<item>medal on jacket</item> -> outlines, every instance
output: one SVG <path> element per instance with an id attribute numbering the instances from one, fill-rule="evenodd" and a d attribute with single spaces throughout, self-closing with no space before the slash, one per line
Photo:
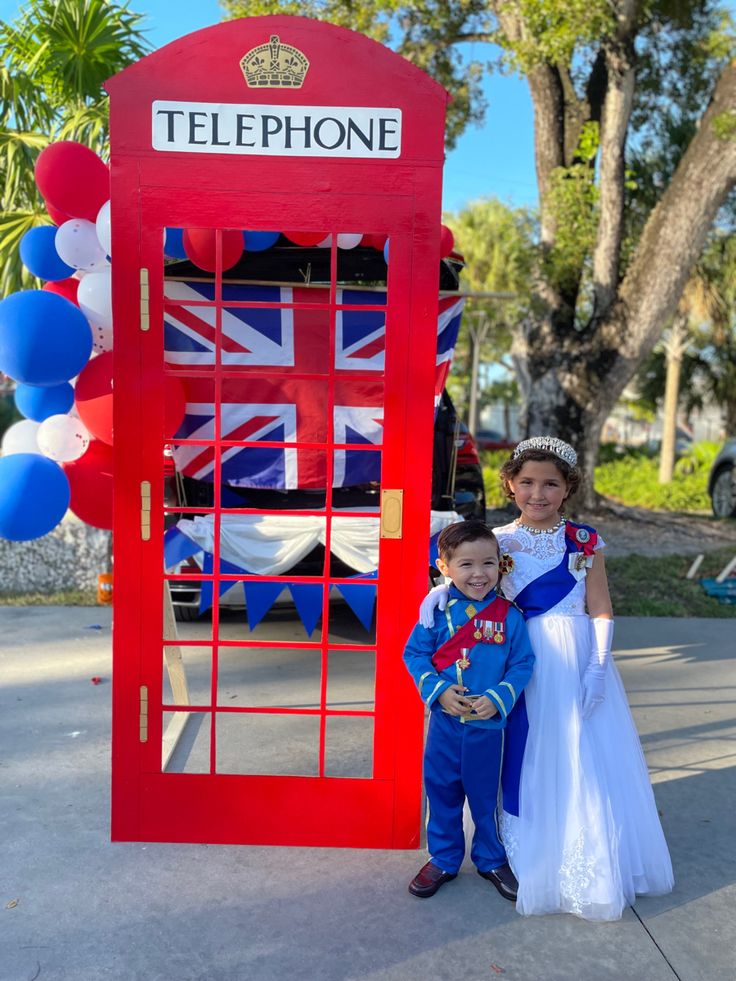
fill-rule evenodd
<path id="1" fill-rule="evenodd" d="M 498 621 L 493 623 L 494 632 L 493 639 L 495 643 L 500 644 L 505 642 L 504 621 Z"/>
<path id="2" fill-rule="evenodd" d="M 474 622 L 475 630 L 473 635 L 475 639 L 481 641 L 483 638 L 483 632 L 485 629 L 486 621 L 479 619 L 475 619 Z"/>
<path id="3" fill-rule="evenodd" d="M 461 657 L 457 663 L 460 668 L 464 670 L 470 667 L 471 662 L 468 656 L 469 654 L 469 648 L 461 648 Z"/>

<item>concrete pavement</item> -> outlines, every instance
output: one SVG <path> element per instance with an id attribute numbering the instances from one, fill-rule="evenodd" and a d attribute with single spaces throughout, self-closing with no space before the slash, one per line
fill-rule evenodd
<path id="1" fill-rule="evenodd" d="M 437 981 L 465 977 L 536 981 L 639 979 L 646 981 L 736 981 L 736 650 L 733 620 L 618 619 L 615 651 L 642 738 L 675 868 L 676 888 L 671 896 L 641 900 L 618 923 L 593 925 L 565 915 L 524 919 L 470 870 L 426 902 L 410 897 L 405 887 L 424 857 L 418 852 L 109 843 L 110 611 L 96 608 L 0 608 L 0 981 L 268 981 L 293 977 L 309 981 Z"/>

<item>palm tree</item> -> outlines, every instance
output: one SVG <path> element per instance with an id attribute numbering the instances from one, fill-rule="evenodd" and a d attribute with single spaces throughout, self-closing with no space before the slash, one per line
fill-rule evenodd
<path id="1" fill-rule="evenodd" d="M 3 189 L 0 205 L 0 292 L 2 296 L 35 283 L 18 257 L 18 242 L 30 228 L 50 222 L 34 180 L 35 159 L 48 142 L 67 138 L 84 143 L 105 157 L 107 152 L 108 130 L 108 107 L 102 84 L 109 77 L 143 56 L 150 49 L 141 32 L 142 17 L 115 0 L 29 0 L 13 24 L 0 21 L 0 179 Z"/>

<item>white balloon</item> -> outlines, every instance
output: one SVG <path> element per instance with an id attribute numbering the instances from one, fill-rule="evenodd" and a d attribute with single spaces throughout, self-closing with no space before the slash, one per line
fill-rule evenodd
<path id="1" fill-rule="evenodd" d="M 354 248 L 359 244 L 362 239 L 363 235 L 362 233 L 357 234 L 353 233 L 342 233 L 337 235 L 337 247 L 345 250 Z"/>
<path id="2" fill-rule="evenodd" d="M 96 232 L 99 243 L 107 256 L 111 256 L 111 235 L 110 212 L 110 200 L 101 206 L 96 219 Z"/>
<path id="3" fill-rule="evenodd" d="M 37 437 L 38 446 L 43 455 L 57 462 L 65 462 L 75 460 L 81 457 L 88 448 L 90 440 L 90 434 L 82 422 L 77 418 L 64 414 L 57 414 L 49 417 L 42 422 L 39 427 Z"/>
<path id="4" fill-rule="evenodd" d="M 111 274 L 109 270 L 104 271 L 87 273 L 80 282 L 77 295 L 77 301 L 80 308 L 91 323 L 101 326 L 106 329 L 111 330 L 113 325 L 112 314 L 112 295 Z"/>
<path id="5" fill-rule="evenodd" d="M 98 240 L 95 224 L 84 219 L 71 219 L 58 227 L 55 237 L 55 244 L 57 252 L 65 263 L 75 269 L 93 272 L 103 269 L 106 265 L 106 255 Z"/>
<path id="6" fill-rule="evenodd" d="M 3 456 L 8 456 L 20 453 L 32 453 L 39 454 L 40 450 L 37 441 L 37 434 L 40 424 L 32 420 L 24 419 L 13 424 L 5 431 L 1 446 Z"/>
<path id="7" fill-rule="evenodd" d="M 328 235 L 325 239 L 317 243 L 316 248 L 327 248 L 331 247 L 332 241 L 332 235 Z"/>
<path id="8" fill-rule="evenodd" d="M 107 328 L 90 322 L 93 340 L 93 353 L 97 354 L 112 350 L 113 344 L 113 332 L 111 328 Z"/>

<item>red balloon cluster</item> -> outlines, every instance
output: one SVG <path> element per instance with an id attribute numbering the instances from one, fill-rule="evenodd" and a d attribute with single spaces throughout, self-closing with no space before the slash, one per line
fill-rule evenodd
<path id="1" fill-rule="evenodd" d="M 70 509 L 81 520 L 97 528 L 111 530 L 113 523 L 113 448 L 100 440 L 91 440 L 87 450 L 79 459 L 61 464 L 69 481 L 71 494 Z"/>
<path id="2" fill-rule="evenodd" d="M 49 292 L 55 293 L 63 297 L 78 306 L 77 294 L 80 280 L 71 277 L 57 281 L 52 281 L 45 283 L 42 289 Z"/>
<path id="3" fill-rule="evenodd" d="M 80 143 L 69 141 L 61 141 L 47 145 L 37 159 L 35 170 L 36 183 L 52 219 L 57 225 L 71 218 L 85 219 L 95 223 L 100 208 L 110 197 L 110 177 L 108 167 L 94 151 Z"/>
<path id="4" fill-rule="evenodd" d="M 191 228 L 184 230 L 182 239 L 184 249 L 190 261 L 201 269 L 211 272 L 216 271 L 216 230 L 209 228 Z M 224 229 L 222 233 L 222 269 L 227 270 L 235 266 L 240 259 L 244 249 L 244 239 L 241 231 Z"/>
<path id="5" fill-rule="evenodd" d="M 318 232 L 284 231 L 283 234 L 288 240 L 294 244 L 305 247 L 316 246 L 326 238 L 328 234 L 326 231 Z"/>
<path id="6" fill-rule="evenodd" d="M 443 258 L 451 254 L 454 248 L 454 237 L 452 231 L 445 225 L 441 225 L 440 242 L 440 257 Z"/>
<path id="7" fill-rule="evenodd" d="M 77 378 L 75 389 L 75 405 L 80 418 L 93 437 L 108 445 L 113 445 L 113 351 L 102 353 L 88 362 Z M 186 406 L 186 397 L 184 387 L 180 379 L 174 376 L 166 376 L 164 386 L 164 436 L 168 438 L 173 436 L 178 430 L 184 418 Z"/>

